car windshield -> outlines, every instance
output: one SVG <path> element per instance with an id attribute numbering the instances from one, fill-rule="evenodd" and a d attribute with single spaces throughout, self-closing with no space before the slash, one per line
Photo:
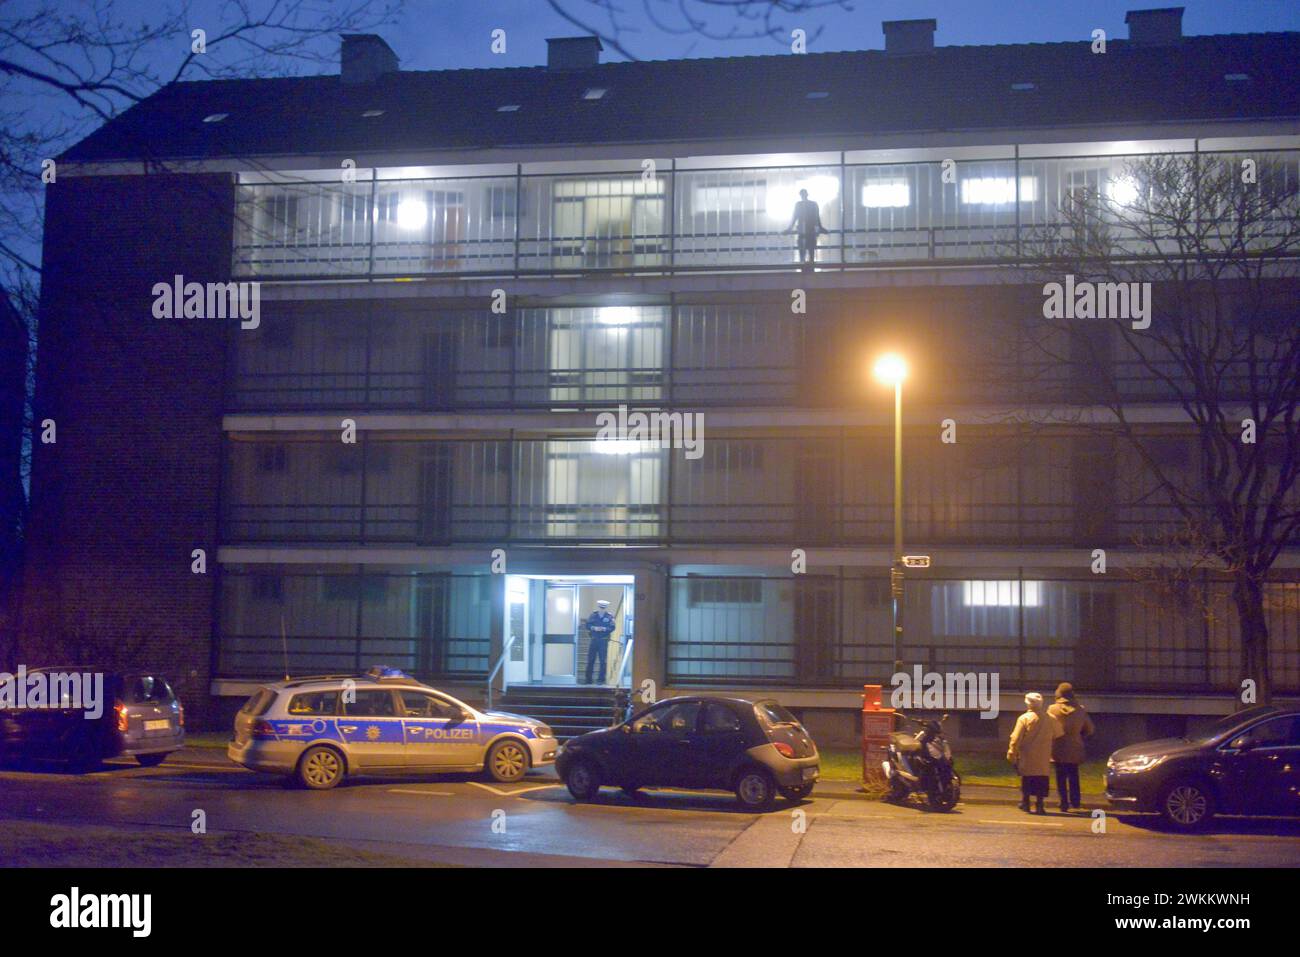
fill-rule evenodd
<path id="1" fill-rule="evenodd" d="M 1207 741 L 1218 737 L 1251 720 L 1273 712 L 1276 709 L 1266 706 L 1258 706 L 1256 707 L 1233 713 L 1218 720 L 1206 730 L 1195 736 L 1188 736 L 1187 740 Z"/>

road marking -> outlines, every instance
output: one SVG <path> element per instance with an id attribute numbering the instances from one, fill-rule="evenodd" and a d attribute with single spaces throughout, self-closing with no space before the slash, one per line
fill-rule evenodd
<path id="1" fill-rule="evenodd" d="M 511 791 L 502 790 L 480 782 L 470 781 L 469 783 L 475 786 L 489 791 L 494 794 L 501 796 L 515 796 L 520 795 L 534 791 L 559 787 L 559 784 L 540 785 Z"/>
<path id="2" fill-rule="evenodd" d="M 993 820 L 981 819 L 977 823 L 1002 824 L 1017 824 L 1025 826 L 1038 826 L 1062 828 L 1066 825 L 1061 823 L 1025 821 L 1009 820 Z"/>
<path id="3" fill-rule="evenodd" d="M 410 794 L 436 796 L 455 796 L 455 792 L 434 791 L 414 789 L 391 788 L 387 789 L 389 793 Z"/>

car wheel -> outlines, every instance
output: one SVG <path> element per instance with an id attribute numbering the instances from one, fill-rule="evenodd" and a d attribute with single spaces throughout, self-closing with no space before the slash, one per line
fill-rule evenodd
<path id="1" fill-rule="evenodd" d="M 493 780 L 503 783 L 510 783 L 520 780 L 529 769 L 529 757 L 526 747 L 521 743 L 511 738 L 498 742 L 489 749 L 485 764 L 488 772 Z"/>
<path id="2" fill-rule="evenodd" d="M 1207 786 L 1195 779 L 1173 780 L 1162 789 L 1159 801 L 1159 809 L 1166 822 L 1178 830 L 1193 831 L 1206 827 L 1215 814 L 1215 798 Z"/>
<path id="3" fill-rule="evenodd" d="M 954 786 L 942 791 L 936 790 L 927 793 L 927 804 L 930 809 L 936 811 L 950 811 L 956 806 L 958 799 L 958 792 Z"/>
<path id="4" fill-rule="evenodd" d="M 167 758 L 168 752 L 161 753 L 141 754 L 136 756 L 138 763 L 144 767 L 155 767 L 161 764 Z"/>
<path id="5" fill-rule="evenodd" d="M 323 746 L 317 746 L 308 749 L 302 756 L 298 764 L 296 778 L 298 783 L 304 787 L 314 790 L 326 790 L 334 788 L 344 777 L 345 767 L 343 759 L 339 752 L 332 748 Z"/>
<path id="6" fill-rule="evenodd" d="M 599 792 L 600 784 L 597 770 L 589 761 L 579 760 L 572 764 L 568 769 L 564 779 L 566 787 L 576 801 L 587 801 L 594 800 Z"/>
<path id="7" fill-rule="evenodd" d="M 760 768 L 748 768 L 741 772 L 736 781 L 735 792 L 739 801 L 746 810 L 755 811 L 764 811 L 771 807 L 775 797 L 775 787 L 770 773 Z"/>
<path id="8" fill-rule="evenodd" d="M 795 787 L 782 788 L 781 793 L 784 798 L 793 803 L 797 803 L 809 797 L 813 791 L 814 784 L 808 783 Z"/>
<path id="9" fill-rule="evenodd" d="M 633 785 L 622 786 L 621 789 L 626 796 L 632 799 L 638 799 L 641 790 L 639 786 Z"/>

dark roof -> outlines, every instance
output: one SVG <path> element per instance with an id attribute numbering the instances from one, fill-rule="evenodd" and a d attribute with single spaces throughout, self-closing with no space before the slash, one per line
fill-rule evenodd
<path id="1" fill-rule="evenodd" d="M 184 82 L 168 85 L 65 152 L 65 161 L 200 158 L 304 153 L 349 155 L 373 151 L 650 142 L 826 134 L 865 134 L 1237 119 L 1283 119 L 1300 117 L 1300 32 L 1187 37 L 1176 47 L 1140 47 L 1112 39 L 1105 54 L 1092 54 L 1089 42 L 939 47 L 933 53 L 905 56 L 876 51 L 610 63 L 583 70 L 549 70 L 543 67 L 401 72 L 383 76 L 373 85 L 343 85 L 337 76 Z M 601 99 L 582 99 L 590 86 L 609 89 Z M 206 115 L 229 113 L 223 122 L 203 123 Z M 1245 73 L 1250 79 L 1228 83 L 1224 75 Z M 497 112 L 505 104 L 519 104 L 516 112 Z M 365 110 L 383 110 L 382 116 L 362 117 Z"/>

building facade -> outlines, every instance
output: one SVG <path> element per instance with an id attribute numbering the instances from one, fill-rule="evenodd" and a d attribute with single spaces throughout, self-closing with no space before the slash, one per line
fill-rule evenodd
<path id="1" fill-rule="evenodd" d="M 1179 524 L 1178 514 L 1125 443 L 1079 424 L 1095 409 L 1097 376 L 1113 377 L 1172 462 L 1191 469 L 1195 442 L 1168 390 L 1094 324 L 1062 332 L 1044 327 L 1042 281 L 1026 267 L 1024 249 L 1079 189 L 1115 196 L 1136 156 L 1261 157 L 1294 178 L 1300 161 L 1300 86 L 1290 72 L 1300 34 L 1183 38 L 1172 11 L 1130 14 L 1131 37 L 1098 56 L 1083 42 L 1006 47 L 934 48 L 932 20 L 885 24 L 885 51 L 603 65 L 594 37 L 553 41 L 547 68 L 406 73 L 378 37 L 345 37 L 340 77 L 172 85 L 69 151 L 48 200 L 37 416 L 57 421 L 58 442 L 37 446 L 26 611 L 31 647 L 140 649 L 177 678 L 190 710 L 215 727 L 261 679 L 395 665 L 476 700 L 520 686 L 571 688 L 584 680 L 590 643 L 581 622 L 605 599 L 618 625 L 598 684 L 664 695 L 697 688 L 780 697 L 826 742 L 852 741 L 861 687 L 892 675 L 893 394 L 870 379 L 871 360 L 888 348 L 909 357 L 903 404 L 904 550 L 932 557 L 905 580 L 901 660 L 938 672 L 996 672 L 1011 717 L 1021 694 L 1071 680 L 1117 737 L 1168 731 L 1229 710 L 1239 676 L 1236 625 L 1225 583 L 1206 571 L 1182 608 L 1125 571 Z M 1300 694 L 1300 549 L 1278 560 L 1267 600 L 1275 688 Z M 801 264 L 788 225 L 805 190 L 825 229 L 814 264 Z M 201 307 L 160 318 L 156 284 L 205 283 Z M 216 313 L 228 283 L 257 284 L 257 316 Z M 680 426 L 670 443 L 601 427 L 639 420 Z M 1001 741 L 1005 728 L 963 713 L 959 736 Z"/>

